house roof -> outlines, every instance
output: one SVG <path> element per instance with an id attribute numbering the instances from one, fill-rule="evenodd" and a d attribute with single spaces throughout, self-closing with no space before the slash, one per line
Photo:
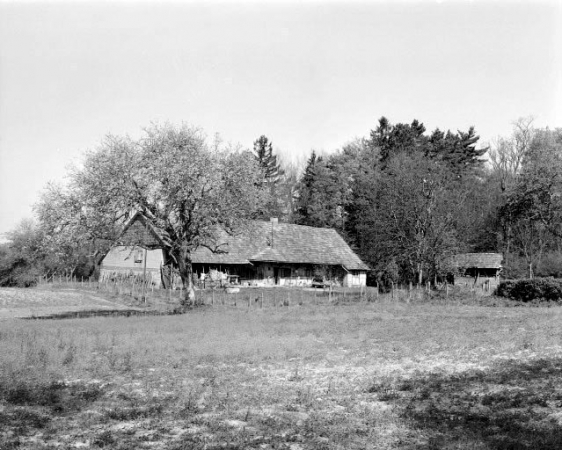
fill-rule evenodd
<path id="1" fill-rule="evenodd" d="M 198 248 L 192 255 L 193 263 L 216 264 L 246 264 L 256 262 L 298 263 L 324 265 L 340 265 L 349 270 L 369 270 L 368 266 L 358 257 L 344 240 L 334 229 L 313 227 L 291 224 L 260 221 L 253 221 L 248 223 L 248 228 L 235 236 L 227 236 L 225 232 L 222 237 L 228 244 L 224 246 L 225 253 L 214 253 L 204 247 Z"/>
<path id="2" fill-rule="evenodd" d="M 452 256 L 452 262 L 455 267 L 464 268 L 500 269 L 503 266 L 501 265 L 503 258 L 502 254 L 498 253 L 465 253 Z"/>
<path id="3" fill-rule="evenodd" d="M 117 242 L 122 245 L 139 245 L 148 248 L 162 248 L 164 243 L 161 237 L 147 218 L 141 213 L 137 211 L 125 226 Z"/>
<path id="4" fill-rule="evenodd" d="M 370 269 L 353 251 L 341 236 L 333 229 L 312 227 L 299 225 L 265 221 L 248 221 L 245 229 L 235 235 L 229 235 L 223 230 L 219 230 L 217 242 L 219 251 L 214 252 L 205 247 L 199 247 L 192 255 L 192 263 L 222 265 L 234 264 L 250 264 L 257 262 L 295 263 L 325 265 L 340 265 L 349 270 L 366 270 Z M 136 214 L 125 228 L 124 233 L 131 227 L 133 222 L 140 219 L 143 225 L 150 222 L 140 214 Z M 153 227 L 147 226 L 151 230 L 150 241 L 156 237 L 162 243 Z"/>

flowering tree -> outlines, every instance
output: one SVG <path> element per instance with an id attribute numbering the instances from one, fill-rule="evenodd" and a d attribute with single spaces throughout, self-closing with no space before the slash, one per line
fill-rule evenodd
<path id="1" fill-rule="evenodd" d="M 57 214 L 46 214 L 49 205 L 58 203 L 65 206 L 51 209 L 58 212 L 59 234 L 71 229 L 77 235 L 84 233 L 91 237 L 110 238 L 116 225 L 122 225 L 136 212 L 142 213 L 161 237 L 166 250 L 182 279 L 185 289 L 185 303 L 190 304 L 194 300 L 191 254 L 202 245 L 219 252 L 218 228 L 234 233 L 242 229 L 247 218 L 251 217 L 267 200 L 267 193 L 258 186 L 262 175 L 253 157 L 237 148 L 223 148 L 218 141 L 210 146 L 201 130 L 185 125 L 178 127 L 167 124 L 152 126 L 144 130 L 143 139 L 135 140 L 125 137 L 108 136 L 97 149 L 88 153 L 81 167 L 71 170 L 68 187 L 56 195 L 51 191 L 51 198 L 38 208 L 52 223 Z"/>

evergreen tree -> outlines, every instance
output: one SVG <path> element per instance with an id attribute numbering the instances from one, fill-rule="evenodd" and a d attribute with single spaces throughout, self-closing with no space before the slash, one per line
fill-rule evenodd
<path id="1" fill-rule="evenodd" d="M 263 171 L 263 180 L 267 183 L 277 183 L 283 174 L 283 171 L 277 161 L 277 155 L 273 154 L 272 144 L 266 136 L 262 134 L 254 143 L 254 155 L 255 159 Z"/>
<path id="2" fill-rule="evenodd" d="M 258 186 L 268 191 L 270 200 L 266 204 L 255 216 L 256 219 L 268 219 L 271 217 L 280 217 L 284 215 L 283 212 L 284 208 L 283 201 L 280 197 L 280 185 L 284 172 L 281 168 L 276 155 L 273 154 L 272 144 L 266 136 L 262 134 L 254 143 L 254 158 L 261 170 L 262 174 L 262 179 Z"/>
<path id="3" fill-rule="evenodd" d="M 486 160 L 480 158 L 488 151 L 488 147 L 477 149 L 476 147 L 479 137 L 476 133 L 474 127 L 470 127 L 468 132 L 459 131 L 455 134 L 450 131 L 444 133 L 438 129 L 433 132 L 429 138 L 425 151 L 426 156 L 432 159 L 439 159 L 445 163 L 458 175 L 471 171 L 471 169 L 482 167 Z"/>
<path id="4" fill-rule="evenodd" d="M 445 133 L 437 129 L 429 136 L 425 136 L 426 127 L 417 120 L 413 120 L 411 124 L 400 123 L 393 125 L 384 116 L 379 119 L 379 124 L 376 129 L 371 132 L 370 147 L 380 150 L 380 160 L 384 167 L 391 158 L 400 154 L 412 155 L 416 153 L 420 153 L 431 159 L 441 160 L 457 175 L 463 175 L 473 170 L 471 169 L 482 167 L 485 160 L 480 158 L 488 151 L 488 148 L 476 149 L 479 138 L 473 126 L 466 132 L 458 131 L 453 134 L 450 130 Z"/>
<path id="5" fill-rule="evenodd" d="M 410 154 L 415 151 L 426 148 L 427 142 L 427 137 L 423 134 L 426 130 L 424 125 L 416 120 L 409 124 L 400 124 L 392 125 L 384 115 L 379 120 L 379 124 L 377 128 L 371 132 L 371 147 L 380 149 L 380 160 L 385 165 L 388 159 L 400 153 L 405 153 Z"/>
<path id="6" fill-rule="evenodd" d="M 312 201 L 314 185 L 316 177 L 316 165 L 322 161 L 322 157 L 318 158 L 315 151 L 313 150 L 311 155 L 306 164 L 305 170 L 299 183 L 298 192 L 298 198 L 296 212 L 295 223 L 303 225 L 308 225 L 310 221 L 310 206 Z"/>

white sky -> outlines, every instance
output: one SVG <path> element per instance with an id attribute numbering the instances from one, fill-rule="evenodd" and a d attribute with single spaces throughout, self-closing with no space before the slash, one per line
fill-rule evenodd
<path id="1" fill-rule="evenodd" d="M 141 128 L 153 121 L 189 122 L 202 127 L 211 136 L 217 131 L 226 140 L 248 147 L 262 134 L 268 135 L 277 150 L 300 159 L 312 149 L 333 151 L 354 138 L 368 135 L 383 114 L 394 123 L 420 119 L 428 129 L 463 129 L 474 124 L 483 141 L 510 133 L 512 120 L 534 114 L 538 126 L 562 127 L 562 2 L 367 2 L 347 3 L 318 1 L 301 3 L 123 3 L 0 3 L 0 234 L 12 229 L 22 218 L 32 216 L 31 207 L 48 180 L 62 180 L 69 162 L 79 161 L 84 150 L 95 147 L 106 133 L 139 135 Z"/>

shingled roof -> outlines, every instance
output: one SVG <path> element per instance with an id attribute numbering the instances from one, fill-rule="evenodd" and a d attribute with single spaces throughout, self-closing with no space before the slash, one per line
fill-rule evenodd
<path id="1" fill-rule="evenodd" d="M 455 267 L 462 268 L 500 269 L 503 257 L 498 253 L 466 253 L 464 254 L 458 254 L 452 257 L 452 262 Z"/>
<path id="2" fill-rule="evenodd" d="M 334 229 L 313 227 L 291 224 L 260 221 L 252 221 L 244 232 L 233 236 L 227 236 L 225 232 L 221 237 L 227 244 L 222 248 L 226 253 L 213 253 L 209 249 L 201 247 L 193 253 L 192 258 L 193 263 L 214 264 L 245 264 L 256 262 L 298 263 L 324 265 L 340 265 L 349 270 L 369 270 L 368 266 L 356 255 L 344 240 Z"/>

